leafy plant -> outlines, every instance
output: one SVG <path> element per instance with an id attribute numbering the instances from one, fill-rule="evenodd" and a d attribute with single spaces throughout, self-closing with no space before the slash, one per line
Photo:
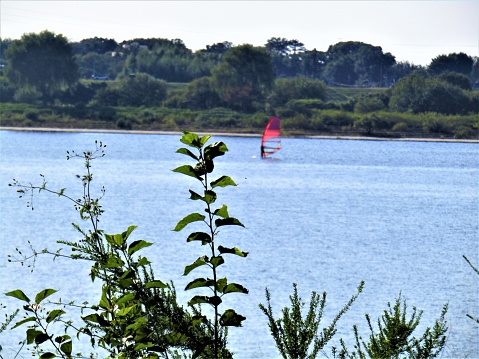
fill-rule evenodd
<path id="1" fill-rule="evenodd" d="M 92 197 L 91 186 L 93 178 L 91 161 L 104 156 L 104 145 L 100 142 L 94 151 L 86 151 L 82 153 L 68 152 L 67 159 L 81 157 L 85 162 L 85 175 L 77 176 L 82 183 L 83 195 L 78 200 L 66 194 L 66 189 L 56 190 L 49 189 L 42 174 L 43 183 L 39 186 L 23 185 L 15 179 L 11 185 L 17 188 L 20 197 L 30 195 L 28 206 L 33 207 L 33 193 L 45 191 L 70 200 L 79 214 L 81 220 L 90 224 L 91 229 L 85 230 L 75 223 L 74 227 L 81 233 L 83 238 L 78 241 L 59 241 L 59 243 L 68 246 L 72 251 L 70 255 L 60 254 L 60 251 L 52 252 L 46 249 L 40 252 L 33 249 L 31 256 L 25 256 L 17 249 L 20 258 L 13 257 L 13 261 L 35 260 L 41 253 L 76 260 L 85 260 L 92 263 L 90 275 L 92 281 L 99 280 L 103 283 L 100 299 L 96 305 L 68 303 L 41 302 L 57 290 L 47 289 L 37 294 L 34 303 L 19 288 L 6 294 L 28 303 L 24 308 L 27 313 L 26 317 L 15 324 L 13 328 L 27 324 L 26 344 L 35 346 L 34 353 L 39 354 L 41 358 L 51 358 L 55 357 L 70 358 L 72 351 L 71 337 L 65 333 L 70 330 L 87 336 L 93 346 L 97 345 L 109 352 L 112 357 L 121 358 L 175 358 L 185 351 L 197 352 L 210 335 L 207 327 L 193 318 L 191 314 L 177 304 L 174 285 L 163 282 L 155 277 L 149 260 L 137 253 L 153 244 L 142 240 L 131 241 L 130 237 L 136 226 L 131 226 L 124 232 L 112 235 L 106 234 L 98 226 L 103 211 L 100 200 L 106 191 L 102 188 L 100 197 Z M 63 315 L 70 309 L 79 309 L 83 327 L 76 327 L 71 320 L 63 320 Z M 40 346 L 49 341 L 54 347 L 43 352 Z M 64 335 L 54 334 L 61 331 L 55 324 L 63 325 Z M 52 305 L 56 306 L 51 310 L 46 309 Z"/>
<path id="2" fill-rule="evenodd" d="M 196 212 L 189 214 L 177 223 L 174 231 L 180 231 L 188 225 L 195 222 L 203 222 L 206 226 L 206 232 L 193 232 L 187 236 L 187 242 L 199 242 L 203 245 L 208 246 L 210 256 L 204 255 L 198 257 L 196 261 L 185 267 L 184 276 L 188 275 L 195 269 L 205 266 L 211 270 L 211 278 L 196 278 L 187 285 L 185 290 L 204 288 L 209 289 L 209 295 L 196 295 L 191 298 L 188 304 L 191 306 L 207 304 L 213 308 L 214 314 L 212 323 L 199 315 L 197 318 L 210 326 L 213 334 L 212 341 L 205 343 L 205 349 L 209 348 L 214 358 L 231 356 L 223 345 L 226 333 L 223 329 L 230 326 L 239 327 L 246 318 L 231 309 L 227 309 L 221 314 L 219 308 L 224 296 L 231 293 L 240 293 L 247 294 L 248 290 L 239 283 L 229 283 L 226 277 L 219 278 L 218 268 L 225 263 L 224 254 L 232 254 L 241 257 L 246 257 L 248 253 L 242 251 L 236 247 L 225 247 L 218 244 L 217 236 L 221 227 L 228 226 L 244 226 L 239 220 L 229 215 L 227 206 L 223 205 L 217 208 L 212 208 L 218 198 L 214 189 L 237 185 L 229 176 L 223 176 L 211 181 L 209 175 L 214 171 L 214 159 L 219 156 L 223 156 L 228 150 L 227 146 L 222 142 L 216 142 L 209 145 L 205 145 L 211 136 L 207 135 L 200 137 L 194 133 L 184 132 L 181 142 L 194 149 L 196 154 L 186 148 L 180 148 L 176 152 L 188 156 L 196 161 L 196 165 L 185 165 L 177 167 L 174 171 L 196 179 L 201 184 L 202 190 L 201 194 L 189 189 L 191 200 L 203 202 L 206 206 L 203 214 Z"/>
<path id="3" fill-rule="evenodd" d="M 428 327 L 419 338 L 411 336 L 418 326 L 423 312 L 419 311 L 414 306 L 412 316 L 408 320 L 406 316 L 407 307 L 406 300 L 402 301 L 400 295 L 393 306 L 388 302 L 388 308 L 377 321 L 378 329 L 377 333 L 374 329 L 369 314 L 365 315 L 371 333 L 368 342 L 364 341 L 358 332 L 357 326 L 353 326 L 356 343 L 354 347 L 356 351 L 349 353 L 345 345 L 344 341 L 340 340 L 342 348 L 339 354 L 338 358 L 389 358 L 400 358 L 406 355 L 411 358 L 434 358 L 439 356 L 445 346 L 446 340 L 447 324 L 445 317 L 449 305 L 444 305 L 440 318 L 436 320 L 432 329 Z"/>
<path id="4" fill-rule="evenodd" d="M 283 316 L 275 320 L 270 301 L 271 297 L 267 287 L 266 290 L 267 308 L 263 304 L 259 304 L 260 309 L 268 318 L 270 330 L 279 352 L 284 359 L 311 359 L 316 358 L 318 354 L 335 334 L 337 330 L 336 325 L 341 316 L 348 311 L 363 289 L 364 282 L 361 282 L 358 288 L 358 291 L 340 311 L 329 325 L 320 331 L 320 324 L 326 303 L 326 292 L 323 292 L 321 296 L 313 291 L 311 295 L 309 311 L 304 319 L 301 311 L 305 304 L 299 296 L 297 290 L 297 285 L 293 282 L 294 292 L 290 297 L 291 307 L 284 307 L 282 311 Z"/>

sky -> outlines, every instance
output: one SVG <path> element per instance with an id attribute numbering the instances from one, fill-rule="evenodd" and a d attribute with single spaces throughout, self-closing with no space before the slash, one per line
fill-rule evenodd
<path id="1" fill-rule="evenodd" d="M 63 35 L 74 42 L 97 36 L 115 40 L 119 42 L 136 38 L 152 38 L 181 39 L 189 49 L 195 51 L 216 43 L 228 41 L 234 45 L 249 44 L 262 47 L 272 37 L 300 40 L 308 50 L 326 51 L 329 46 L 344 41 L 358 41 L 380 47 L 395 56 L 397 61 L 405 61 L 418 65 L 428 65 L 436 56 L 462 52 L 472 56 L 479 56 L 479 0 L 435 0 L 417 1 L 411 0 L 337 1 L 279 1 L 275 0 L 259 1 L 177 1 L 98 1 L 92 0 L 84 1 L 0 0 L 0 38 L 19 39 L 25 33 L 37 33 L 47 30 Z"/>

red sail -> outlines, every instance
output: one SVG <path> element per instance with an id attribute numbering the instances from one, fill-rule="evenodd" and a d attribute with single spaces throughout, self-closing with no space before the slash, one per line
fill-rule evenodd
<path id="1" fill-rule="evenodd" d="M 265 128 L 262 139 L 262 148 L 263 156 L 269 155 L 274 153 L 281 149 L 281 141 L 280 134 L 281 136 L 280 127 L 280 119 L 277 117 L 271 117 L 268 123 Z"/>

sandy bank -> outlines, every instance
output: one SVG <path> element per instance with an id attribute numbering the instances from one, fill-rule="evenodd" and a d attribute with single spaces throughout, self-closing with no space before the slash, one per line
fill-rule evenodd
<path id="1" fill-rule="evenodd" d="M 178 131 L 153 131 L 131 130 L 96 129 L 84 129 L 62 128 L 21 127 L 0 127 L 0 131 L 14 131 L 37 132 L 61 132 L 84 133 L 100 133 L 123 134 L 134 134 L 157 135 L 182 135 L 182 132 Z M 469 143 L 479 143 L 479 140 L 461 139 L 424 138 L 387 138 L 377 137 L 355 136 L 335 136 L 313 135 L 306 135 L 302 136 L 293 136 L 299 138 L 329 139 L 332 140 L 336 139 L 343 140 L 357 140 L 380 141 L 398 141 L 421 142 L 446 142 Z M 239 137 L 260 137 L 263 135 L 259 133 L 246 133 L 218 132 L 212 131 L 202 132 L 198 131 L 197 133 L 201 135 L 208 134 L 214 136 Z"/>

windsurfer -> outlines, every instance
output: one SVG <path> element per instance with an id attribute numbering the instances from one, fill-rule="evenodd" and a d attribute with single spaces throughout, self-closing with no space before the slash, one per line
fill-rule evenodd
<path id="1" fill-rule="evenodd" d="M 261 145 L 261 157 L 264 158 L 265 156 L 264 147 L 265 146 Z"/>

